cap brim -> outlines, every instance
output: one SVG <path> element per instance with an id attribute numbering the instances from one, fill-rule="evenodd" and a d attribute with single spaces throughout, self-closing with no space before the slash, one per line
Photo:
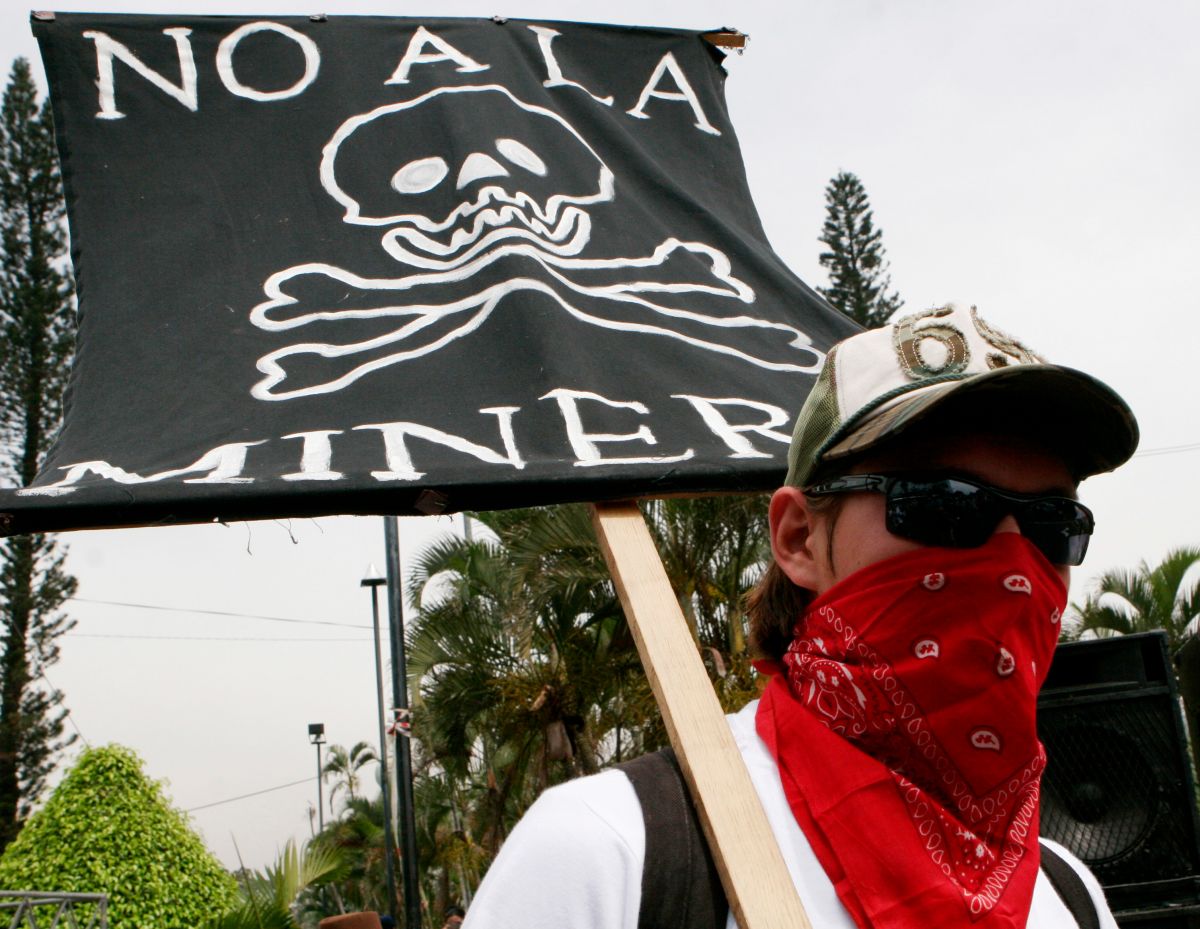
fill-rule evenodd
<path id="1" fill-rule="evenodd" d="M 1029 438 L 1061 456 L 1078 479 L 1117 468 L 1132 456 L 1140 439 L 1136 419 L 1127 404 L 1106 384 L 1076 369 L 1050 365 L 1014 365 L 959 380 L 937 383 L 915 389 L 844 424 L 818 453 L 817 460 L 822 463 L 857 455 L 883 445 L 919 426 L 945 423 L 957 431 L 975 430 Z"/>

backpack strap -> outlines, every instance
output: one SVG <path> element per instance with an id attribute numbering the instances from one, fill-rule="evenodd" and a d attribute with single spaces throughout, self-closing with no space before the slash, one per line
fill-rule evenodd
<path id="1" fill-rule="evenodd" d="M 667 748 L 615 766 L 629 778 L 639 799 L 645 824 L 646 842 L 638 923 L 638 929 L 724 929 L 728 912 L 727 901 L 673 749 Z M 1072 915 L 1079 929 L 1101 929 L 1098 911 L 1089 890 L 1075 868 L 1049 846 L 1040 843 L 1041 868 Z"/>
<path id="2" fill-rule="evenodd" d="M 1100 929 L 1100 921 L 1095 902 L 1083 880 L 1074 867 L 1070 864 L 1057 852 L 1044 843 L 1040 843 L 1041 867 L 1057 893 L 1071 913 L 1079 929 Z"/>
<path id="3" fill-rule="evenodd" d="M 719 877 L 701 830 L 699 821 L 673 750 L 668 748 L 615 766 L 629 778 L 639 799 L 645 824 L 646 843 L 637 929 L 724 929 L 729 909 Z"/>

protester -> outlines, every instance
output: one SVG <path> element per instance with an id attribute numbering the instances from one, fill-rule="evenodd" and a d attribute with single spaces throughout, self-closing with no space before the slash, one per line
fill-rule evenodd
<path id="1" fill-rule="evenodd" d="M 1039 782 L 1046 760 L 1036 732 L 1036 695 L 1050 664 L 1065 607 L 1070 568 L 1082 562 L 1093 527 L 1093 516 L 1075 497 L 1081 479 L 1116 467 L 1132 456 L 1139 434 L 1131 411 L 1111 389 L 1082 372 L 1047 364 L 1030 350 L 987 324 L 972 310 L 942 306 L 847 339 L 832 350 L 795 424 L 786 483 L 770 500 L 773 561 L 749 602 L 750 635 L 768 679 L 762 698 L 727 719 L 810 920 L 816 929 L 1010 929 L 1116 925 L 1095 879 L 1064 848 L 1038 839 Z M 659 827 L 646 832 L 643 788 L 629 768 L 574 781 L 545 792 L 507 840 L 474 900 L 466 929 L 632 929 L 653 924 L 648 914 L 688 855 L 663 852 Z M 681 926 L 709 925 L 686 914 L 702 895 L 664 901 Z M 735 926 L 718 888 L 717 925 Z"/>

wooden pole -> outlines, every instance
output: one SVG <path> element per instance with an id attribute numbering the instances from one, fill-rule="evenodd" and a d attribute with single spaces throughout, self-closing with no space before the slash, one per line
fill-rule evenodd
<path id="1" fill-rule="evenodd" d="M 593 504 L 596 531 L 669 736 L 690 789 L 732 910 L 741 929 L 812 929 L 716 697 L 640 510 L 632 503 Z"/>

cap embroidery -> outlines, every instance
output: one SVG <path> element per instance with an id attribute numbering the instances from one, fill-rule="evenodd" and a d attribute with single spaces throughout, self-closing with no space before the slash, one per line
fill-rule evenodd
<path id="1" fill-rule="evenodd" d="M 971 306 L 970 314 L 977 333 L 991 346 L 998 349 L 1000 353 L 988 353 L 986 360 L 990 369 L 1005 367 L 1011 363 L 1022 364 L 1045 364 L 1044 359 L 1015 339 L 985 322 L 979 315 L 976 306 Z"/>
<path id="2" fill-rule="evenodd" d="M 908 315 L 898 320 L 893 327 L 893 343 L 900 366 L 910 379 L 914 379 L 957 374 L 965 371 L 970 362 L 970 351 L 964 334 L 954 325 L 945 323 L 926 325 L 919 329 L 915 328 L 921 320 L 945 317 L 953 312 L 953 307 L 945 306 Z M 945 358 L 937 365 L 927 358 L 920 347 L 928 339 L 944 346 Z"/>

